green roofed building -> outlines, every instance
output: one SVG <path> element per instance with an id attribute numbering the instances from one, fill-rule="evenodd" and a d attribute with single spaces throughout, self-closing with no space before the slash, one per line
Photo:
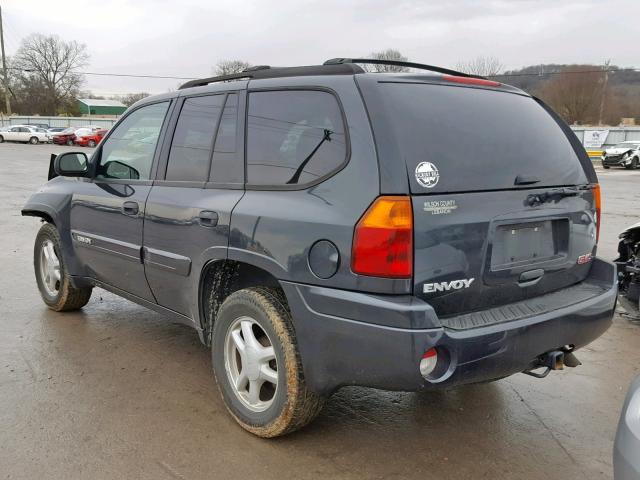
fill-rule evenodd
<path id="1" fill-rule="evenodd" d="M 102 115 L 109 116 L 120 115 L 128 108 L 120 102 L 115 100 L 93 99 L 78 99 L 78 104 L 80 111 L 83 116 L 88 115 Z"/>

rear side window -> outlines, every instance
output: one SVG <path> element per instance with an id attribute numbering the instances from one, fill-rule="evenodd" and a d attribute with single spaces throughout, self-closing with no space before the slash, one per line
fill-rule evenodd
<path id="1" fill-rule="evenodd" d="M 187 98 L 182 107 L 173 138 L 167 166 L 166 180 L 175 181 L 193 181 L 204 182 L 208 179 L 211 156 L 219 118 L 224 104 L 225 94 Z"/>
<path id="2" fill-rule="evenodd" d="M 286 90 L 288 91 L 267 91 L 250 93 L 249 98 L 247 133 L 247 183 L 254 185 L 297 185 L 311 183 L 324 177 L 340 168 L 346 160 L 347 150 L 343 118 L 337 99 L 330 93 L 322 91 Z"/>
<path id="3" fill-rule="evenodd" d="M 405 160 L 412 193 L 440 193 L 517 188 L 516 181 L 517 176 L 537 181 L 534 187 L 571 185 L 587 182 L 584 171 L 566 135 L 552 117 L 532 98 L 522 95 L 484 89 L 441 85 L 384 82 L 379 85 L 380 96 L 397 144 L 398 153 L 395 162 Z M 384 138 L 385 132 L 376 132 L 378 138 Z M 371 119 L 376 131 L 376 118 Z M 398 169 L 404 169 L 406 165 L 398 165 Z"/>

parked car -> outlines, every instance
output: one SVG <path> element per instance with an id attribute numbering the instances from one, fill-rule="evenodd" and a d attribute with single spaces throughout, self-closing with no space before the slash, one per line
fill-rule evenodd
<path id="1" fill-rule="evenodd" d="M 358 64 L 376 61 L 334 59 L 320 66 L 254 69 L 235 75 L 188 81 L 179 91 L 146 98 L 127 111 L 104 138 L 89 160 L 83 152 L 64 152 L 51 161 L 51 180 L 29 199 L 21 213 L 44 219 L 33 248 L 36 280 L 43 302 L 56 312 L 83 308 L 97 285 L 195 328 L 204 344 L 211 346 L 213 370 L 227 410 L 243 428 L 264 438 L 282 435 L 305 425 L 317 415 L 327 397 L 345 384 L 406 391 L 438 390 L 468 383 L 492 381 L 521 371 L 541 378 L 551 371 L 579 364 L 573 352 L 598 338 L 611 324 L 617 293 L 615 265 L 595 256 L 600 226 L 600 186 L 589 157 L 567 125 L 543 103 L 513 86 L 425 64 L 423 74 L 366 73 Z"/>
<path id="2" fill-rule="evenodd" d="M 25 125 L 43 129 L 47 131 L 50 127 L 50 125 L 45 123 L 27 123 Z"/>
<path id="3" fill-rule="evenodd" d="M 602 164 L 603 168 L 608 169 L 612 166 L 621 166 L 630 169 L 637 169 L 640 165 L 640 141 L 625 141 L 605 150 L 602 159 Z"/>
<path id="4" fill-rule="evenodd" d="M 640 377 L 637 377 L 632 383 L 629 389 L 624 403 L 619 421 L 614 444 L 614 480 L 640 480 Z"/>
<path id="5" fill-rule="evenodd" d="M 618 269 L 619 288 L 621 293 L 626 299 L 630 305 L 640 310 L 640 222 L 629 227 L 619 235 L 620 241 L 618 245 L 618 258 L 614 261 L 617 265 Z"/>
<path id="6" fill-rule="evenodd" d="M 81 146 L 95 147 L 101 140 L 104 136 L 108 130 L 104 129 L 93 131 L 92 132 L 84 133 L 80 135 L 76 134 L 75 144 Z"/>
<path id="7" fill-rule="evenodd" d="M 20 142 L 35 144 L 42 142 L 49 142 L 50 137 L 44 130 L 32 126 L 24 125 L 14 125 L 7 128 L 7 130 L 0 132 L 0 143 L 5 141 Z"/>
<path id="8" fill-rule="evenodd" d="M 73 146 L 75 141 L 76 137 L 75 133 L 77 129 L 72 127 L 70 127 L 52 136 L 52 140 L 54 144 Z"/>

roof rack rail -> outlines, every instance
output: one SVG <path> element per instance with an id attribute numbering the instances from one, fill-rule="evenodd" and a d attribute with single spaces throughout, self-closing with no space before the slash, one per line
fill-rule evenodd
<path id="1" fill-rule="evenodd" d="M 254 69 L 258 71 L 261 69 L 267 69 L 271 67 L 265 66 L 261 66 L 259 67 L 254 67 L 251 69 L 247 69 L 242 72 L 224 75 L 203 78 L 199 79 L 191 80 L 183 84 L 179 88 L 179 90 L 194 87 L 203 86 L 207 85 L 211 83 L 242 79 L 243 78 L 252 78 Z"/>
<path id="2" fill-rule="evenodd" d="M 361 73 L 365 71 L 358 65 L 349 63 L 292 67 L 272 67 L 265 65 L 257 66 L 248 68 L 241 72 L 237 73 L 192 80 L 185 83 L 178 88 L 183 89 L 194 87 L 203 86 L 212 83 L 244 79 L 260 79 L 299 76 L 326 75 L 343 75 Z"/>
<path id="3" fill-rule="evenodd" d="M 359 64 L 390 65 L 431 71 L 449 75 L 453 75 L 463 77 L 485 79 L 485 77 L 480 76 L 457 71 L 441 67 L 430 65 L 411 62 L 392 60 L 353 58 L 335 58 L 325 61 L 323 65 L 329 65 L 348 64 L 348 63 Z"/>

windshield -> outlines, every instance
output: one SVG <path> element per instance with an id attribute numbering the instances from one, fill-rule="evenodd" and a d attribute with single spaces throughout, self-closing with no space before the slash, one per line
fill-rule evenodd
<path id="1" fill-rule="evenodd" d="M 524 179 L 534 187 L 572 185 L 587 182 L 582 166 L 567 137 L 555 120 L 532 98 L 524 95 L 477 88 L 420 83 L 380 82 L 381 97 L 389 116 L 388 121 L 395 134 L 399 156 L 404 159 L 413 193 L 436 193 L 517 188 L 517 179 Z"/>
<path id="2" fill-rule="evenodd" d="M 636 148 L 640 145 L 640 141 L 639 143 L 620 143 L 614 146 L 613 148 L 620 149 L 631 149 Z"/>

